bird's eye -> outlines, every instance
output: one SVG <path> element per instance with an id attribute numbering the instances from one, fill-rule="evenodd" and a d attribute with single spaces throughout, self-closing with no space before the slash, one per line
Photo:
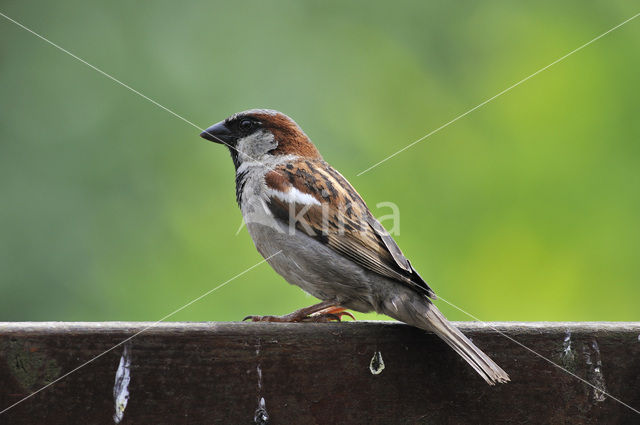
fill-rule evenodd
<path id="1" fill-rule="evenodd" d="M 245 119 L 240 122 L 239 127 L 243 132 L 246 132 L 252 129 L 254 124 L 251 120 Z"/>

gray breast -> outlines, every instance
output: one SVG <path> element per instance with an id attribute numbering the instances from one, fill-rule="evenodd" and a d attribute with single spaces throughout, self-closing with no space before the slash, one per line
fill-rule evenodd
<path id="1" fill-rule="evenodd" d="M 377 310 L 376 306 L 380 304 L 379 300 L 373 298 L 372 284 L 380 278 L 332 250 L 323 244 L 297 230 L 291 235 L 287 226 L 280 222 L 276 227 L 253 222 L 246 225 L 259 253 L 266 258 L 273 256 L 268 262 L 274 269 L 290 283 L 298 286 L 310 294 L 322 300 L 331 300 L 345 307 L 362 312 Z"/>

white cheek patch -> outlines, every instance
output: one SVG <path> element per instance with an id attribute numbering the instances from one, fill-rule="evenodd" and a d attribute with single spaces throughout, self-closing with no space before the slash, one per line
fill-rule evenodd
<path id="1" fill-rule="evenodd" d="M 268 189 L 268 194 L 273 196 L 289 204 L 293 204 L 295 203 L 305 205 L 315 205 L 320 206 L 321 204 L 316 198 L 309 194 L 300 191 L 294 187 L 290 187 L 287 192 L 282 192 L 278 190 L 272 189 Z"/>
<path id="2" fill-rule="evenodd" d="M 269 132 L 265 131 L 258 131 L 237 141 L 236 148 L 239 153 L 241 162 L 257 161 L 270 150 L 274 149 L 277 145 L 273 135 Z"/>
<path id="3" fill-rule="evenodd" d="M 251 143 L 251 142 L 250 138 L 246 137 L 245 138 L 239 139 L 236 144 L 236 148 L 238 152 L 248 154 L 248 149 Z"/>

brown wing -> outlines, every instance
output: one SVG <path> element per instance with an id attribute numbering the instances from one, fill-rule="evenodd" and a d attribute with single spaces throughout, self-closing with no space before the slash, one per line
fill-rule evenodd
<path id="1" fill-rule="evenodd" d="M 267 204 L 274 215 L 288 224 L 294 219 L 296 228 L 367 269 L 381 275 L 406 284 L 431 298 L 435 298 L 434 292 L 413 268 L 393 239 L 380 223 L 373 217 L 363 200 L 343 176 L 322 160 L 301 160 L 277 167 L 264 177 L 270 194 Z M 310 195 L 306 200 L 293 196 L 294 192 Z"/>

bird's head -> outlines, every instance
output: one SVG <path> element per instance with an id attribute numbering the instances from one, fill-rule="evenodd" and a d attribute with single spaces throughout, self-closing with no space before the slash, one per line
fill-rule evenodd
<path id="1" fill-rule="evenodd" d="M 255 109 L 237 113 L 213 125 L 200 134 L 204 139 L 225 145 L 229 148 L 236 170 L 243 162 L 252 161 L 265 161 L 273 157 L 291 155 L 313 159 L 321 158 L 319 152 L 305 133 L 293 120 L 286 115 L 278 111 L 262 109 Z"/>

